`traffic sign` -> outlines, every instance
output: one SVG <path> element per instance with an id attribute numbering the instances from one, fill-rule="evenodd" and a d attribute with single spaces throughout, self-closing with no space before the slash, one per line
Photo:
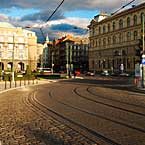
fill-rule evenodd
<path id="1" fill-rule="evenodd" d="M 142 64 L 145 65 L 145 58 L 142 59 Z"/>

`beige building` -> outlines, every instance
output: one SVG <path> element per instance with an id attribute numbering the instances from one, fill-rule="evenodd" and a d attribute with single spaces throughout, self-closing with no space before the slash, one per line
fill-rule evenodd
<path id="1" fill-rule="evenodd" d="M 91 21 L 89 26 L 90 36 L 89 63 L 89 68 L 91 71 L 100 72 L 104 70 L 107 70 L 117 72 L 123 71 L 126 72 L 134 73 L 135 65 L 140 59 L 140 57 L 136 55 L 136 53 L 139 48 L 139 44 L 142 39 L 143 22 L 142 20 L 145 15 L 145 3 L 143 3 L 139 5 L 123 11 L 114 15 L 102 14 L 95 16 L 93 20 Z"/>
<path id="2" fill-rule="evenodd" d="M 26 66 L 29 65 L 31 69 L 31 70 L 35 70 L 37 65 L 37 38 L 34 32 L 23 29 L 20 27 L 15 27 L 12 25 L 8 23 L 4 22 L 0 22 L 0 68 L 3 70 L 12 70 L 13 66 L 14 68 L 14 70 L 17 71 L 26 70 Z"/>

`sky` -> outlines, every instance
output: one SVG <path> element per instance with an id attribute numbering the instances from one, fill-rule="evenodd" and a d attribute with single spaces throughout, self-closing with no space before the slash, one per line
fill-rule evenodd
<path id="1" fill-rule="evenodd" d="M 0 21 L 12 23 L 15 26 L 23 27 L 24 28 L 28 26 L 30 26 L 34 28 L 28 29 L 35 31 L 41 42 L 43 39 L 43 37 L 39 28 L 41 27 L 45 37 L 48 33 L 50 40 L 55 39 L 57 39 L 68 34 L 79 36 L 85 36 L 87 31 L 87 27 L 92 19 L 94 18 L 94 16 L 102 12 L 107 13 L 111 13 L 115 11 L 132 0 L 64 0 L 64 1 L 60 7 L 56 12 L 51 18 L 48 22 L 47 20 L 49 17 L 54 11 L 58 5 L 63 1 L 61 0 L 1 0 L 0 3 Z M 130 5 L 136 5 L 145 2 L 144 0 L 136 0 Z"/>

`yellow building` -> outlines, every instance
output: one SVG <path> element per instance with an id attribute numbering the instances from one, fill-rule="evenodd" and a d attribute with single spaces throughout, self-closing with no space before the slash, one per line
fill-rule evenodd
<path id="1" fill-rule="evenodd" d="M 107 70 L 117 72 L 123 71 L 126 72 L 134 73 L 135 65 L 139 60 L 139 56 L 136 56 L 136 53 L 139 48 L 139 44 L 142 39 L 143 22 L 142 20 L 145 15 L 145 3 L 141 4 L 133 7 L 116 14 L 112 15 L 104 14 L 100 14 L 94 17 L 94 18 L 90 23 L 89 27 L 90 35 L 89 39 L 90 39 L 89 60 L 89 68 L 91 71 L 100 72 L 104 70 Z"/>
<path id="2" fill-rule="evenodd" d="M 31 70 L 35 70 L 37 65 L 37 38 L 34 32 L 23 29 L 20 27 L 15 27 L 12 25 L 8 23 L 4 22 L 0 22 L 0 69 L 5 70 L 12 70 L 13 67 L 15 71 L 21 71 L 26 70 L 26 66 L 29 65 L 31 69 Z"/>

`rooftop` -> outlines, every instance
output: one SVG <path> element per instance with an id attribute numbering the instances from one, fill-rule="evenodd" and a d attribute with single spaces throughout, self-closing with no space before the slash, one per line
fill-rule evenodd
<path id="1" fill-rule="evenodd" d="M 0 22 L 0 27 L 5 28 L 13 28 L 16 27 L 11 24 L 7 22 Z"/>

